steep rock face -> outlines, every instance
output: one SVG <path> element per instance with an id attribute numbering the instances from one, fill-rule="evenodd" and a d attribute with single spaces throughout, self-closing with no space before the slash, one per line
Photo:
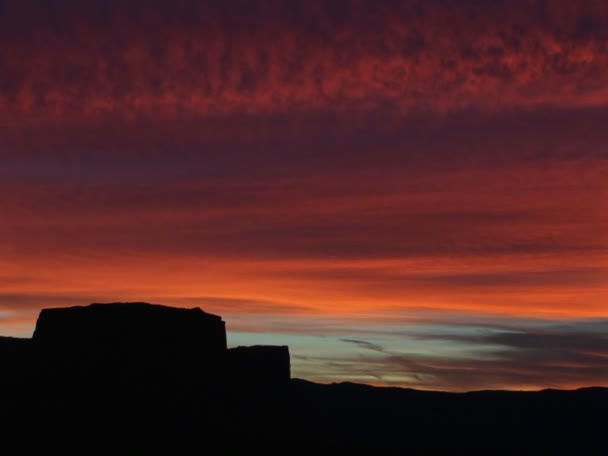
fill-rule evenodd
<path id="1" fill-rule="evenodd" d="M 227 350 L 225 324 L 221 318 L 198 309 L 181 309 L 143 303 L 115 303 L 41 310 L 33 338 L 24 340 L 0 338 L 0 363 L 8 369 L 0 373 L 0 390 L 10 392 L 10 400 L 3 401 L 0 407 L 0 430 L 18 432 L 26 421 L 31 429 L 42 430 L 61 439 L 68 439 L 66 431 L 87 441 L 96 441 L 105 437 L 132 442 L 138 441 L 131 433 L 134 423 L 145 432 L 145 439 L 168 432 L 199 432 L 203 429 L 227 430 L 221 423 L 247 423 L 250 411 L 261 407 L 265 410 L 275 409 L 280 417 L 277 401 L 288 389 L 290 372 L 288 347 L 243 347 Z M 223 441 L 221 433 L 204 431 L 206 437 Z"/>
<path id="2" fill-rule="evenodd" d="M 67 377 L 89 381 L 98 381 L 102 379 L 110 385 L 131 384 L 176 384 L 206 381 L 219 381 L 223 375 L 223 360 L 226 350 L 226 339 L 225 324 L 221 317 L 206 313 L 200 309 L 182 309 L 144 303 L 111 303 L 67 308 L 45 309 L 40 312 L 33 338 L 40 367 L 46 374 L 60 378 Z"/>
<path id="3" fill-rule="evenodd" d="M 0 339 L 0 356 L 12 372 L 34 372 L 33 377 L 44 378 L 49 387 L 61 390 L 75 385 L 102 384 L 107 394 L 117 396 L 118 392 L 135 389 L 149 395 L 164 388 L 175 388 L 184 391 L 192 391 L 198 388 L 210 388 L 214 391 L 230 387 L 263 389 L 288 384 L 290 379 L 290 354 L 287 346 L 258 346 L 227 349 L 225 324 L 221 317 L 207 313 L 198 308 L 183 309 L 138 302 L 134 303 L 93 304 L 85 306 L 41 310 L 32 340 Z"/>

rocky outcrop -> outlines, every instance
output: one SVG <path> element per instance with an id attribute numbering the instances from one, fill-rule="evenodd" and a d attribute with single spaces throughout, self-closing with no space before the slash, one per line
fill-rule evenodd
<path id="1" fill-rule="evenodd" d="M 2 372 L 0 375 L 0 382 L 7 381 L 7 377 L 22 377 L 22 373 L 30 368 L 31 360 L 32 348 L 30 339 L 17 338 L 11 337 L 4 337 L 0 336 L 0 362 L 2 365 Z"/>
<path id="2" fill-rule="evenodd" d="M 41 430 L 62 440 L 68 438 L 66 432 L 88 441 L 107 438 L 134 443 L 140 439 L 132 433 L 133 426 L 145 431 L 145 439 L 168 432 L 199 432 L 202 428 L 207 439 L 222 441 L 223 423 L 246 423 L 250 410 L 260 407 L 279 410 L 276 399 L 286 392 L 290 383 L 289 353 L 287 347 L 242 347 L 232 350 L 227 349 L 225 324 L 221 317 L 197 309 L 181 309 L 144 303 L 111 303 L 67 308 L 45 309 L 40 313 L 32 339 L 0 338 L 0 390 L 10 393 L 10 399 L 0 405 L 0 432 L 20 432 L 25 421 L 32 429 Z"/>
<path id="3" fill-rule="evenodd" d="M 200 348 L 200 331 L 208 327 L 223 328 L 222 320 L 198 310 L 171 309 L 141 304 L 114 305 L 43 311 L 33 339 L 0 338 L 0 450 L 10 455 L 207 454 L 316 454 L 321 449 L 334 454 L 608 454 L 605 435 L 608 388 L 593 388 L 568 391 L 447 393 L 351 384 L 319 384 L 289 379 L 289 350 L 283 346 L 224 347 L 225 334 L 213 339 L 220 349 Z M 219 375 L 210 382 L 210 366 Z"/>
<path id="4" fill-rule="evenodd" d="M 118 387 L 135 384 L 142 389 L 146 384 L 178 386 L 201 383 L 222 382 L 225 376 L 226 337 L 225 324 L 221 317 L 207 313 L 198 308 L 183 309 L 144 303 L 111 303 L 65 308 L 43 309 L 39 316 L 33 338 L 33 343 L 38 356 L 38 364 L 47 377 L 88 382 L 104 380 L 107 386 Z"/>
<path id="5" fill-rule="evenodd" d="M 4 360 L 13 359 L 13 358 L 27 356 L 31 348 L 30 339 L 10 337 L 6 337 L 0 336 L 0 355 Z"/>
<path id="6" fill-rule="evenodd" d="M 240 346 L 235 348 L 228 350 L 228 362 L 231 378 L 236 379 L 236 381 L 243 380 L 248 384 L 257 386 L 262 385 L 274 386 L 288 383 L 290 379 L 290 358 L 288 346 Z"/>
<path id="7" fill-rule="evenodd" d="M 83 382 L 104 380 L 110 386 L 138 383 L 139 389 L 149 384 L 174 386 L 210 384 L 247 385 L 257 387 L 285 384 L 290 380 L 290 360 L 288 346 L 258 346 L 227 349 L 225 322 L 219 316 L 207 313 L 199 308 L 185 309 L 138 302 L 128 303 L 93 304 L 86 306 L 45 309 L 40 313 L 31 342 L 35 353 L 35 363 L 43 376 L 62 382 L 67 379 Z"/>

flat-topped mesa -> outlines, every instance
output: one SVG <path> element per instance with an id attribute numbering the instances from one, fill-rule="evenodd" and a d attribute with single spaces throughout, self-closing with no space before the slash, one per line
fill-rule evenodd
<path id="1" fill-rule="evenodd" d="M 94 304 L 79 307 L 43 309 L 38 318 L 32 342 L 38 357 L 38 365 L 43 375 L 61 382 L 67 379 L 89 383 L 104 383 L 116 387 L 152 385 L 187 385 L 221 383 L 226 373 L 224 366 L 227 350 L 225 324 L 221 317 L 207 313 L 198 308 L 182 309 L 138 302 L 127 303 Z"/>
<path id="2" fill-rule="evenodd" d="M 199 308 L 185 309 L 140 302 L 130 303 L 91 304 L 86 306 L 44 309 L 40 313 L 31 342 L 41 374 L 62 380 L 68 378 L 90 382 L 102 382 L 125 385 L 177 384 L 217 384 L 237 386 L 248 385 L 256 388 L 271 387 L 287 384 L 290 379 L 290 360 L 288 346 L 264 346 L 244 347 L 228 350 L 225 323 L 221 317 L 207 313 Z"/>
<path id="3" fill-rule="evenodd" d="M 151 347 L 164 346 L 178 346 L 202 353 L 222 353 L 227 349 L 225 323 L 221 317 L 204 312 L 200 308 L 184 309 L 140 302 L 130 303 L 93 304 L 76 307 L 43 309 L 38 318 L 32 340 L 38 345 L 70 347 L 75 346 L 108 344 L 126 347 L 143 345 Z"/>

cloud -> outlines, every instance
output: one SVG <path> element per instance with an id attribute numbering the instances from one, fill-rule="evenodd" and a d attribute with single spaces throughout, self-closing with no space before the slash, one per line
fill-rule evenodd
<path id="1" fill-rule="evenodd" d="M 163 304 L 178 306 L 195 306 L 211 312 L 247 314 L 289 314 L 306 312 L 310 310 L 307 306 L 270 301 L 232 297 L 206 296 L 190 296 L 186 297 L 164 296 L 157 296 L 152 299 Z M 45 307 L 64 307 L 76 305 L 84 305 L 94 302 L 105 302 L 120 301 L 121 290 L 112 292 L 108 292 L 104 295 L 77 293 L 64 294 L 55 292 L 39 293 L 0 293 L 0 308 L 10 311 L 39 310 Z"/>
<path id="2" fill-rule="evenodd" d="M 396 258 L 432 256 L 527 255 L 559 253 L 566 255 L 600 254 L 604 249 L 606 222 L 603 216 L 601 195 L 606 191 L 603 176 L 607 165 L 601 161 L 548 161 L 532 165 L 516 160 L 508 166 L 412 170 L 405 165 L 360 171 L 333 169 L 327 174 L 266 178 L 256 176 L 233 178 L 223 177 L 180 180 L 169 175 L 160 181 L 142 171 L 141 180 L 88 179 L 86 175 L 77 179 L 28 182 L 3 182 L 0 203 L 5 218 L 0 232 L 18 248 L 25 238 L 32 249 L 35 243 L 59 245 L 71 244 L 79 249 L 147 251 L 151 249 L 169 254 L 212 253 L 219 255 L 282 258 Z M 339 272 L 329 271 L 327 277 Z M 112 166 L 120 169 L 119 161 Z"/>
<path id="3" fill-rule="evenodd" d="M 396 321 L 416 326 L 463 326 L 458 309 L 484 328 L 523 330 L 508 319 L 539 317 L 571 319 L 606 316 L 607 225 L 606 204 L 608 85 L 608 8 L 602 2 L 568 1 L 485 2 L 413 1 L 133 1 L 42 1 L 0 2 L 0 306 L 30 323 L 38 306 L 132 299 L 202 306 L 228 314 L 242 332 L 325 335 L 348 353 L 365 354 L 365 368 L 341 352 L 318 368 L 327 379 L 370 379 L 444 388 L 450 374 L 462 389 L 500 384 L 511 370 L 520 383 L 551 384 L 549 377 L 534 379 L 530 362 L 509 359 L 511 352 L 533 353 L 518 340 L 417 338 L 409 334 L 408 343 L 430 344 L 437 357 L 401 352 L 372 337 L 385 325 L 398 340 Z M 496 348 L 494 360 L 468 354 L 474 345 Z M 494 375 L 466 377 L 476 369 L 475 356 Z M 314 351 L 303 351 L 308 360 L 296 366 L 303 373 L 316 357 Z M 463 348 L 468 360 L 456 359 L 455 346 Z M 360 324 L 361 317 L 376 325 L 373 331 Z M 503 323 L 485 321 L 489 315 L 499 316 Z M 563 371 L 576 384 L 576 373 Z M 398 377 L 407 369 L 414 377 Z"/>
<path id="4" fill-rule="evenodd" d="M 27 312 L 29 316 L 43 308 L 48 307 L 66 307 L 76 305 L 84 305 L 94 302 L 108 302 L 108 300 L 98 295 L 92 294 L 88 295 L 79 293 L 40 293 L 33 292 L 29 293 L 0 293 L 0 309 L 7 310 L 13 312 L 19 312 L 23 313 Z"/>
<path id="5" fill-rule="evenodd" d="M 565 322 L 519 321 L 506 328 L 475 326 L 447 327 L 427 326 L 419 327 L 415 334 L 402 333 L 400 338 L 388 334 L 376 335 L 373 343 L 363 339 L 340 339 L 364 349 L 360 354 L 343 358 L 321 356 L 314 359 L 309 358 L 301 361 L 316 366 L 316 372 L 309 374 L 320 376 L 326 375 L 330 378 L 377 378 L 376 383 L 436 389 L 469 390 L 484 388 L 536 389 L 548 387 L 571 388 L 594 384 L 603 386 L 608 384 L 608 319 L 596 319 Z M 446 356 L 441 351 L 433 352 L 432 348 L 441 340 L 454 345 L 462 351 L 452 356 Z M 425 351 L 407 337 L 421 338 L 429 344 L 430 350 Z M 380 345 L 377 340 L 385 340 Z M 366 355 L 367 350 L 374 353 Z M 407 353 L 408 348 L 413 352 Z"/>
<path id="6" fill-rule="evenodd" d="M 175 297 L 159 298 L 163 302 L 170 303 L 173 305 L 190 305 L 199 306 L 205 310 L 226 314 L 230 314 L 234 313 L 241 314 L 253 314 L 257 315 L 264 314 L 300 314 L 309 312 L 311 309 L 302 305 L 266 300 L 247 299 L 231 297 L 201 296 L 191 297 Z"/>
<path id="7" fill-rule="evenodd" d="M 176 122 L 151 119 L 145 122 L 127 123 L 118 116 L 108 121 L 80 127 L 68 122 L 22 128 L 0 123 L 0 156 L 4 160 L 0 175 L 2 184 L 60 183 L 100 183 L 132 187 L 136 180 L 140 192 L 159 197 L 167 184 L 181 184 L 181 190 L 205 183 L 209 197 L 216 191 L 218 197 L 242 197 L 249 189 L 256 198 L 270 179 L 284 184 L 297 180 L 315 181 L 315 186 L 302 187 L 300 193 L 342 189 L 357 194 L 404 189 L 417 192 L 426 175 L 436 175 L 432 189 L 448 191 L 455 182 L 446 172 L 487 172 L 486 180 L 469 190 L 474 197 L 482 186 L 494 191 L 496 183 L 487 178 L 494 172 L 509 172 L 510 181 L 498 181 L 503 186 L 525 183 L 532 189 L 531 174 L 541 169 L 561 186 L 597 185 L 592 179 L 605 173 L 607 153 L 601 146 L 608 138 L 602 122 L 608 113 L 605 107 L 570 109 L 543 107 L 532 111 L 505 109 L 490 113 L 473 109 L 439 116 L 435 114 L 413 115 L 394 121 L 387 113 L 350 111 L 342 114 L 284 112 L 279 115 L 232 116 L 213 120 L 187 120 Z M 569 169 L 584 174 L 584 179 L 576 181 Z"/>
<path id="8" fill-rule="evenodd" d="M 362 340 L 345 338 L 341 338 L 340 341 L 354 344 L 361 347 L 366 349 L 383 353 L 385 353 L 385 349 L 380 345 L 368 341 Z"/>
<path id="9" fill-rule="evenodd" d="M 511 2 L 453 2 L 433 1 L 325 2 L 246 1 L 222 6 L 217 2 L 139 3 L 99 2 L 7 3 L 0 19 L 3 71 L 0 80 L 0 104 L 3 108 L 3 120 L 20 123 L 122 116 L 126 119 L 150 116 L 172 118 L 326 109 L 342 111 L 390 108 L 398 112 L 429 109 L 442 111 L 472 106 L 533 106 L 546 103 L 571 106 L 597 105 L 607 102 L 605 37 L 608 9 L 602 3 L 525 1 L 514 6 Z"/>

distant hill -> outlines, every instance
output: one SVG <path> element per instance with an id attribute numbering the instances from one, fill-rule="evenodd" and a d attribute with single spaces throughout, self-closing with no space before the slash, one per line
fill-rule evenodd
<path id="1" fill-rule="evenodd" d="M 349 383 L 323 385 L 290 378 L 289 350 L 282 346 L 227 348 L 224 320 L 199 309 L 179 309 L 143 303 L 113 303 L 63 309 L 47 309 L 41 312 L 33 339 L 0 338 L 0 448 L 3 454 L 125 455 L 130 454 L 378 454 L 453 454 L 608 455 L 608 439 L 604 438 L 608 423 L 608 388 L 588 388 L 571 391 L 546 390 L 537 392 L 483 391 L 467 393 L 449 393 L 378 387 Z"/>

